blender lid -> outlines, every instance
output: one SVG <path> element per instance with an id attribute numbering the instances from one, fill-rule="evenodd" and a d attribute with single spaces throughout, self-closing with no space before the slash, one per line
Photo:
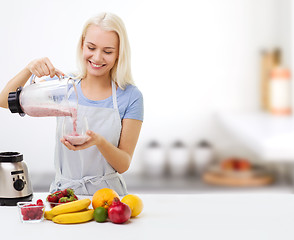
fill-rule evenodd
<path id="1" fill-rule="evenodd" d="M 13 113 L 18 113 L 21 115 L 19 116 L 24 116 L 25 114 L 22 109 L 20 103 L 20 99 L 19 99 L 21 91 L 22 91 L 22 87 L 20 87 L 15 91 L 17 92 L 10 92 L 8 96 L 8 106 L 12 114 Z"/>
<path id="2" fill-rule="evenodd" d="M 0 152 L 0 162 L 21 162 L 23 159 L 23 155 L 18 152 Z"/>

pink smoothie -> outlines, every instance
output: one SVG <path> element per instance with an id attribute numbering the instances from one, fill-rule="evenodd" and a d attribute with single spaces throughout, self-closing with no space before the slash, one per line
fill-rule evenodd
<path id="1" fill-rule="evenodd" d="M 65 138 L 65 139 L 73 145 L 81 145 L 85 143 L 89 138 L 89 136 L 85 135 L 81 136 L 81 135 L 74 136 L 72 135 L 68 135 L 63 137 Z"/>
<path id="2" fill-rule="evenodd" d="M 86 135 L 82 136 L 77 133 L 77 109 L 75 108 L 68 109 L 62 108 L 57 108 L 53 106 L 43 106 L 39 105 L 41 106 L 26 106 L 24 110 L 27 114 L 33 117 L 37 117 L 58 116 L 71 116 L 73 121 L 73 132 L 70 134 L 66 136 L 63 137 L 73 145 L 80 145 L 86 142 L 89 138 L 90 137 Z"/>
<path id="3" fill-rule="evenodd" d="M 30 116 L 35 117 L 39 117 L 56 116 L 72 116 L 72 112 L 68 109 L 57 108 L 50 106 L 43 106 L 39 105 L 41 106 L 27 106 L 24 108 L 24 112 Z"/>
<path id="4" fill-rule="evenodd" d="M 64 136 L 65 139 L 73 145 L 81 145 L 85 143 L 89 138 L 89 136 L 85 135 L 79 135 L 77 132 L 77 109 L 73 109 L 75 108 L 71 109 L 71 114 L 73 122 L 73 132 L 71 134 Z"/>
<path id="5" fill-rule="evenodd" d="M 77 132 L 77 109 L 73 108 L 71 110 L 71 114 L 73 122 L 73 131 L 70 135 L 74 136 L 79 135 Z"/>

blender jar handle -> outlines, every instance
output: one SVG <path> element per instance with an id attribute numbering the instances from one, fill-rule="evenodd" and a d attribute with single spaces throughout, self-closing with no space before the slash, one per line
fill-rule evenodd
<path id="1" fill-rule="evenodd" d="M 32 84 L 37 83 L 35 81 L 36 75 L 32 74 L 32 76 L 30 78 L 30 84 Z M 64 79 L 64 76 L 60 77 L 57 75 L 55 76 L 57 76 L 59 80 Z"/>

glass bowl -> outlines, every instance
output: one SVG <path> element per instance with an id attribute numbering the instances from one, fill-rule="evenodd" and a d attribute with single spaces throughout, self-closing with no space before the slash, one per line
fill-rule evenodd
<path id="1" fill-rule="evenodd" d="M 65 203 L 60 203 L 50 202 L 46 201 L 47 204 L 49 208 L 52 208 L 59 205 L 60 205 Z"/>
<path id="2" fill-rule="evenodd" d="M 20 218 L 23 223 L 29 222 L 33 223 L 40 222 L 44 219 L 44 216 L 45 206 L 36 205 L 31 203 L 32 202 L 18 202 L 17 205 L 19 213 Z"/>

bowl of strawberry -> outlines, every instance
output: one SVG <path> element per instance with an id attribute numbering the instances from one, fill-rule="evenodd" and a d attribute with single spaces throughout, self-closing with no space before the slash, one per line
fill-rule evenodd
<path id="1" fill-rule="evenodd" d="M 21 221 L 24 222 L 39 222 L 43 220 L 44 216 L 45 207 L 42 200 L 40 199 L 39 198 L 36 202 L 36 204 L 29 202 L 18 202 L 17 204 Z"/>
<path id="2" fill-rule="evenodd" d="M 74 194 L 74 190 L 70 188 L 66 188 L 66 189 L 53 192 L 53 193 L 48 195 L 46 199 L 46 200 L 50 206 L 52 208 L 56 206 L 61 204 L 78 200 L 78 197 Z"/>

